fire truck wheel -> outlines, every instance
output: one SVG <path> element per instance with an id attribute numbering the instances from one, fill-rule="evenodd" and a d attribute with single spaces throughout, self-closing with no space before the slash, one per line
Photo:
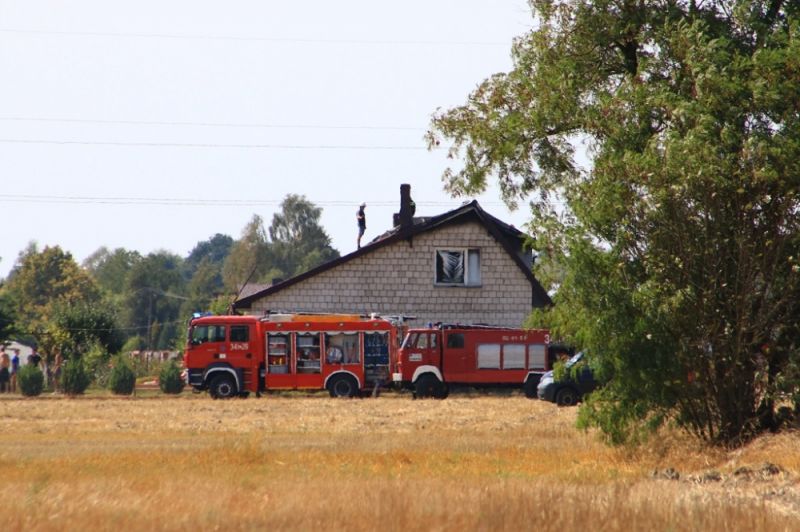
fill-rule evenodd
<path id="1" fill-rule="evenodd" d="M 237 389 L 234 381 L 232 377 L 223 373 L 213 378 L 209 386 L 209 392 L 212 398 L 217 399 L 226 399 L 234 397 L 237 393 Z"/>
<path id="2" fill-rule="evenodd" d="M 424 398 L 433 397 L 438 399 L 442 399 L 446 398 L 448 394 L 445 386 L 435 375 L 428 373 L 419 376 L 415 384 L 415 398 Z"/>
<path id="3" fill-rule="evenodd" d="M 558 406 L 573 406 L 577 404 L 578 400 L 578 396 L 577 392 L 573 389 L 569 387 L 566 387 L 559 390 L 556 395 L 556 402 Z"/>
<path id="4" fill-rule="evenodd" d="M 333 375 L 329 381 L 327 387 L 331 397 L 355 397 L 358 393 L 358 385 L 354 378 L 348 375 Z"/>

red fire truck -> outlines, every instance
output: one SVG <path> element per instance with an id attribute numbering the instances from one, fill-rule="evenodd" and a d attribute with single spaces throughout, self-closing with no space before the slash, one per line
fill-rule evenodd
<path id="1" fill-rule="evenodd" d="M 521 386 L 528 397 L 536 397 L 536 388 L 542 374 L 550 368 L 550 339 L 548 330 L 530 330 L 485 326 L 455 325 L 440 325 L 409 330 L 399 351 L 392 378 L 395 383 L 413 390 L 415 397 L 427 397 L 444 398 L 448 393 L 448 385 L 454 384 L 476 386 Z"/>
<path id="2" fill-rule="evenodd" d="M 390 354 L 397 352 L 398 328 L 387 319 L 354 315 L 271 314 L 263 317 L 249 316 L 208 316 L 195 318 L 190 322 L 188 340 L 184 356 L 188 384 L 198 391 L 207 390 L 215 398 L 242 396 L 267 390 L 327 389 L 333 397 L 353 397 L 362 391 L 390 383 Z"/>

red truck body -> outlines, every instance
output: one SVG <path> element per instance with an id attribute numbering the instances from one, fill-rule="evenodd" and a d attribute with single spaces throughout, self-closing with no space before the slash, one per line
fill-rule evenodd
<path id="1" fill-rule="evenodd" d="M 392 378 L 395 383 L 414 390 L 416 396 L 444 398 L 448 392 L 448 385 L 457 384 L 476 386 L 521 386 L 528 397 L 536 397 L 536 387 L 542 374 L 550 369 L 549 345 L 550 341 L 549 330 L 530 330 L 483 326 L 455 325 L 439 325 L 434 327 L 409 330 L 399 351 Z"/>
<path id="2" fill-rule="evenodd" d="M 224 398 L 269 390 L 327 389 L 332 396 L 354 396 L 365 390 L 388 384 L 392 354 L 397 352 L 398 330 L 392 322 L 382 318 L 351 315 L 274 314 L 263 317 L 247 316 L 210 316 L 195 318 L 190 322 L 188 339 L 184 357 L 188 384 L 198 391 L 208 390 L 214 398 Z"/>

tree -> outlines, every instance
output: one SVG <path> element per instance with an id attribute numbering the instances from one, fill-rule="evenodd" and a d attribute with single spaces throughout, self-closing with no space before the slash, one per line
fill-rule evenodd
<path id="1" fill-rule="evenodd" d="M 127 277 L 125 309 L 128 317 L 127 321 L 130 326 L 146 339 L 146 348 L 151 349 L 169 349 L 183 330 L 182 323 L 184 318 L 179 315 L 181 303 L 185 299 L 181 257 L 164 251 L 160 251 L 148 255 L 134 265 Z"/>
<path id="2" fill-rule="evenodd" d="M 223 265 L 230 252 L 234 242 L 232 238 L 218 233 L 208 240 L 198 243 L 189 254 L 184 263 L 185 276 L 188 281 L 187 291 L 189 297 L 183 304 L 181 310 L 181 316 L 187 316 L 196 311 L 208 310 L 211 300 L 224 293 L 223 272 Z"/>
<path id="3" fill-rule="evenodd" d="M 288 194 L 281 204 L 281 210 L 274 214 L 269 230 L 269 239 L 263 225 L 263 219 L 256 214 L 244 229 L 241 238 L 234 243 L 223 267 L 224 287 L 235 295 L 245 283 L 270 283 L 276 278 L 286 278 L 301 273 L 339 256 L 339 252 L 330 246 L 330 238 L 319 224 L 321 210 L 303 196 Z"/>
<path id="4" fill-rule="evenodd" d="M 269 229 L 270 238 L 272 242 L 271 249 L 275 267 L 288 275 L 296 275 L 339 256 L 338 251 L 331 247 L 330 237 L 319 224 L 322 209 L 316 206 L 301 195 L 288 194 L 281 204 L 281 211 L 275 214 Z"/>
<path id="5" fill-rule="evenodd" d="M 21 254 L 4 287 L 5 295 L 16 305 L 16 329 L 39 343 L 39 348 L 50 357 L 57 341 L 53 333 L 54 328 L 53 319 L 58 307 L 67 303 L 92 305 L 100 302 L 100 291 L 93 279 L 79 267 L 70 254 L 63 251 L 58 247 L 45 247 L 40 253 L 34 244 Z"/>
<path id="6" fill-rule="evenodd" d="M 143 259 L 137 251 L 130 251 L 123 248 L 117 248 L 110 252 L 104 245 L 84 260 L 83 265 L 94 278 L 100 287 L 110 294 L 120 295 L 125 288 L 127 276 L 135 264 Z"/>
<path id="7" fill-rule="evenodd" d="M 192 277 L 187 286 L 187 297 L 181 306 L 180 316 L 189 316 L 195 312 L 209 310 L 212 300 L 216 298 L 222 291 L 221 282 L 221 269 L 219 265 L 213 264 L 209 258 L 204 258 L 196 268 Z M 231 297 L 227 297 L 229 303 Z"/>
<path id="8" fill-rule="evenodd" d="M 206 241 L 198 242 L 184 261 L 184 265 L 186 269 L 188 278 L 192 277 L 197 269 L 203 264 L 209 264 L 215 266 L 220 270 L 234 243 L 233 237 L 217 233 Z M 220 288 L 222 285 L 222 281 L 220 276 L 219 282 Z"/>
<path id="9" fill-rule="evenodd" d="M 66 359 L 80 358 L 94 346 L 100 346 L 106 354 L 118 352 L 123 345 L 123 337 L 117 325 L 116 315 L 112 309 L 105 305 L 96 305 L 83 302 L 75 303 L 60 302 L 54 306 L 51 324 L 48 328 L 48 334 L 58 339 L 56 345 Z"/>
<path id="10" fill-rule="evenodd" d="M 2 342 L 9 338 L 15 331 L 15 314 L 13 305 L 8 295 L 1 284 L 0 287 L 0 342 Z"/>
<path id="11" fill-rule="evenodd" d="M 800 15 L 797 3 L 778 0 L 533 0 L 537 28 L 513 43 L 514 69 L 487 79 L 469 96 L 468 104 L 436 114 L 428 138 L 430 147 L 452 138 L 451 157 L 463 157 L 463 167 L 444 173 L 446 188 L 456 195 L 482 191 L 490 178 L 497 178 L 504 198 L 511 204 L 530 196 L 540 265 L 555 262 L 564 276 L 549 279 L 556 292 L 554 309 L 538 317 L 587 348 L 596 370 L 614 378 L 581 409 L 584 423 L 599 426 L 615 442 L 634 439 L 671 419 L 711 442 L 734 446 L 777 424 L 776 400 L 784 393 L 796 393 L 800 304 L 800 235 L 798 231 L 800 200 L 800 83 L 796 82 L 800 55 Z M 589 164 L 581 165 L 575 149 L 585 143 Z"/>
<path id="12" fill-rule="evenodd" d="M 223 265 L 223 275 L 224 285 L 227 291 L 236 294 L 245 283 L 263 278 L 265 273 L 271 268 L 271 262 L 268 257 L 268 243 L 262 217 L 255 215 L 243 230 L 241 238 L 235 242 Z"/>

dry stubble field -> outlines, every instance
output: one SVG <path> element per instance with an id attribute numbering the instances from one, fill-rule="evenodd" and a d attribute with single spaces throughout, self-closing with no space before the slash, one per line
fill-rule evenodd
<path id="1" fill-rule="evenodd" d="M 6 395 L 0 399 L 0 530 L 304 529 L 378 530 L 800 530 L 800 440 L 797 433 L 766 437 L 737 452 L 710 451 L 679 435 L 666 435 L 646 450 L 633 452 L 607 448 L 594 435 L 574 429 L 575 411 L 517 396 L 455 396 L 443 401 L 412 401 L 408 395 L 389 394 L 377 399 L 333 400 L 323 396 L 274 396 L 224 402 L 188 394 L 175 398 L 82 398 L 44 397 L 30 400 Z M 652 473 L 672 467 L 681 473 L 676 481 Z M 765 461 L 780 468 L 764 468 Z"/>

